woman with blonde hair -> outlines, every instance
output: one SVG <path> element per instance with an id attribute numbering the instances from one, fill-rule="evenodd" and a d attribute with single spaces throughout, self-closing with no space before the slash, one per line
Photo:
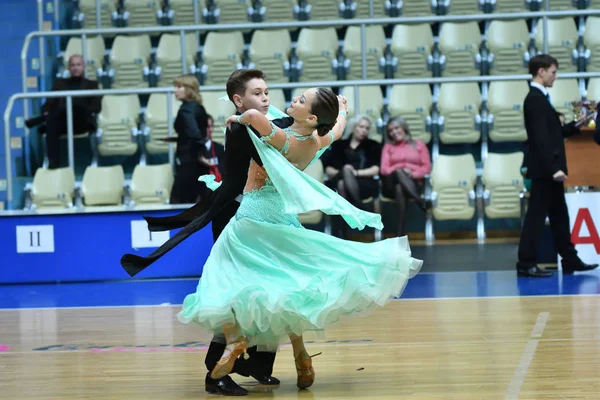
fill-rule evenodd
<path id="1" fill-rule="evenodd" d="M 370 197 L 379 196 L 378 182 L 373 178 L 378 175 L 381 153 L 381 145 L 368 137 L 371 126 L 371 120 L 366 115 L 357 115 L 350 120 L 344 139 L 333 143 L 329 153 L 323 161 L 325 166 L 325 171 L 329 179 L 328 186 L 337 191 L 356 207 L 362 207 L 362 201 Z"/>
<path id="2" fill-rule="evenodd" d="M 206 189 L 202 183 L 198 182 L 198 177 L 209 173 L 209 167 L 200 162 L 205 150 L 208 120 L 206 111 L 202 104 L 198 81 L 194 75 L 181 75 L 174 80 L 175 92 L 176 99 L 182 102 L 177 114 L 174 124 L 174 128 L 177 133 L 176 168 L 175 179 L 171 193 L 170 204 L 196 203 Z"/>
<path id="3" fill-rule="evenodd" d="M 397 203 L 399 220 L 398 227 L 398 236 L 404 236 L 406 206 L 410 198 L 414 199 L 422 209 L 426 209 L 425 201 L 421 197 L 421 192 L 424 186 L 424 177 L 431 172 L 430 153 L 424 142 L 412 138 L 407 122 L 402 117 L 394 117 L 389 120 L 386 127 L 386 142 L 383 147 L 381 159 L 382 193 L 385 197 L 395 198 Z"/>

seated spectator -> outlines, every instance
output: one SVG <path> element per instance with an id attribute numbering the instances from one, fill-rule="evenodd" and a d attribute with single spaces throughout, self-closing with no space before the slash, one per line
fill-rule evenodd
<path id="1" fill-rule="evenodd" d="M 183 75 L 176 78 L 174 82 L 176 99 L 182 101 L 174 123 L 174 128 L 177 133 L 177 140 L 175 178 L 171 193 L 170 204 L 185 204 L 198 202 L 207 189 L 205 185 L 197 180 L 202 175 L 208 174 L 209 170 L 208 166 L 201 164 L 200 157 L 204 155 L 207 136 L 207 113 L 202 104 L 198 80 L 194 75 Z"/>
<path id="2" fill-rule="evenodd" d="M 424 211 L 427 207 L 421 196 L 424 186 L 424 177 L 431 172 L 430 152 L 423 141 L 412 139 L 407 122 L 398 116 L 388 121 L 386 129 L 386 142 L 383 147 L 381 161 L 382 194 L 387 197 L 396 199 L 399 220 L 397 233 L 400 237 L 405 234 L 406 207 L 409 199 L 414 199 Z"/>
<path id="3" fill-rule="evenodd" d="M 42 118 L 46 123 L 46 142 L 48 161 L 48 167 L 52 169 L 60 167 L 60 136 L 67 135 L 67 121 L 66 98 L 51 98 L 46 101 L 42 108 Z M 101 110 L 101 96 L 92 97 L 72 97 L 73 109 L 73 134 L 76 135 L 88 132 L 94 132 L 97 128 L 96 116 Z M 82 55 L 73 55 L 69 58 L 68 69 L 71 77 L 64 79 L 56 79 L 51 91 L 95 90 L 99 87 L 97 81 L 90 80 L 84 77 L 85 63 Z"/>
<path id="4" fill-rule="evenodd" d="M 214 142 L 212 139 L 213 125 L 213 119 L 211 115 L 207 115 L 207 140 L 205 144 L 206 151 L 200 156 L 199 161 L 204 166 L 209 168 L 209 174 L 215 175 L 217 183 L 221 181 L 221 171 L 218 165 L 222 165 L 224 156 L 224 147 L 222 144 Z"/>
<path id="5" fill-rule="evenodd" d="M 379 168 L 381 153 L 381 147 L 379 143 L 367 138 L 371 124 L 369 119 L 365 116 L 356 116 L 347 125 L 346 138 L 333 143 L 323 160 L 326 174 L 329 179 L 327 183 L 332 189 L 336 190 L 345 198 L 357 207 L 362 207 L 362 201 L 370 197 L 379 196 L 379 184 L 375 178 L 379 173 Z"/>

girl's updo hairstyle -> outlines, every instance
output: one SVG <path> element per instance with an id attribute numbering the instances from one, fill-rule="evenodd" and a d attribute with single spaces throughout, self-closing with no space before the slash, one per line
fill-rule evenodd
<path id="1" fill-rule="evenodd" d="M 310 112 L 317 117 L 317 124 L 316 129 L 319 136 L 326 136 L 336 123 L 339 110 L 339 102 L 337 97 L 331 89 L 327 88 L 317 88 L 315 97 L 312 103 Z"/>

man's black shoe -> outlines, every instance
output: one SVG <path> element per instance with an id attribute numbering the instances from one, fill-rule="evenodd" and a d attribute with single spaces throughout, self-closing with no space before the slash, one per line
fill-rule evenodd
<path id="1" fill-rule="evenodd" d="M 273 386 L 278 385 L 280 384 L 280 380 L 272 376 L 267 376 L 251 375 L 254 379 L 258 381 L 260 385 L 264 385 Z"/>
<path id="2" fill-rule="evenodd" d="M 517 262 L 517 275 L 520 277 L 550 277 L 554 274 L 551 272 L 542 270 L 536 265 L 524 265 Z"/>
<path id="3" fill-rule="evenodd" d="M 572 263 L 565 263 L 563 262 L 562 266 L 562 270 L 563 274 L 572 274 L 577 271 L 579 272 L 592 270 L 598 267 L 598 264 L 587 264 L 583 262 L 579 259 L 578 262 Z"/>
<path id="4" fill-rule="evenodd" d="M 228 375 L 218 379 L 212 379 L 210 376 L 210 372 L 208 372 L 205 379 L 205 390 L 209 393 L 214 394 L 218 394 L 226 396 L 243 396 L 248 394 L 248 391 L 240 386 L 234 382 L 232 378 Z"/>

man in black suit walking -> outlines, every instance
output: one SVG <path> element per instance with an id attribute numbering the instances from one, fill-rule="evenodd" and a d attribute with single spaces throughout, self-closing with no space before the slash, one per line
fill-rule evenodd
<path id="1" fill-rule="evenodd" d="M 563 274 L 571 274 L 575 271 L 585 271 L 597 268 L 597 264 L 589 265 L 580 260 L 576 250 L 570 239 L 570 225 L 568 211 L 564 194 L 564 183 L 568 175 L 564 138 L 579 133 L 579 125 L 590 117 L 583 116 L 578 120 L 562 126 L 558 114 L 551 103 L 547 88 L 551 87 L 556 79 L 558 64 L 557 60 L 549 55 L 542 54 L 532 58 L 529 64 L 529 71 L 533 77 L 530 90 L 524 101 L 524 117 L 527 134 L 527 178 L 531 179 L 531 188 L 528 208 L 520 238 L 517 267 L 518 276 L 541 277 L 553 276 L 551 272 L 541 270 L 537 265 L 536 258 L 546 216 L 549 216 L 551 228 L 556 248 L 561 256 Z"/>

